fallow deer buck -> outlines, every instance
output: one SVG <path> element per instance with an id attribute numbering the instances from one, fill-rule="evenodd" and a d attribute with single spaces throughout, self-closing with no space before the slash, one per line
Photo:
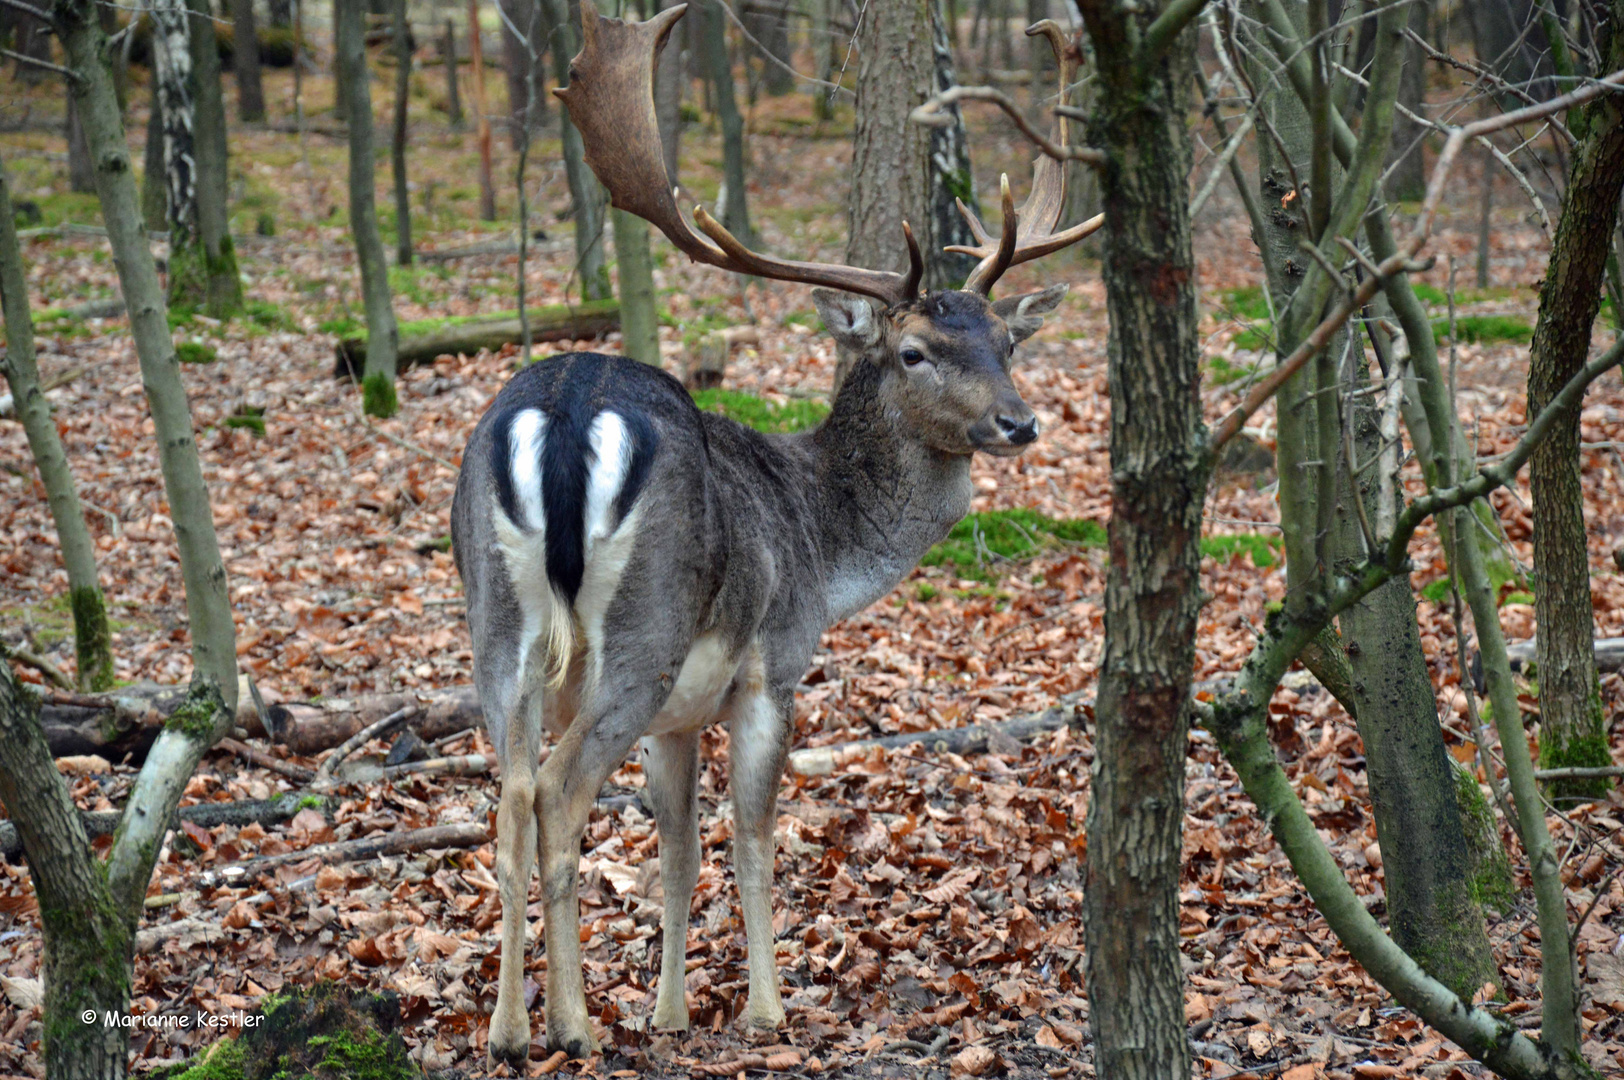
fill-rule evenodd
<path id="1" fill-rule="evenodd" d="M 524 1061 L 531 1040 L 522 987 L 531 845 L 539 852 L 548 959 L 545 1001 L 548 1046 L 582 1057 L 596 1049 L 582 981 L 577 884 L 583 827 L 601 786 L 641 738 L 648 795 L 657 823 L 665 904 L 655 1027 L 688 1027 L 684 982 L 687 926 L 700 857 L 696 793 L 701 728 L 730 720 L 736 871 L 748 944 L 748 1023 L 772 1028 L 783 1022 L 770 917 L 776 796 L 793 728 L 793 694 L 825 629 L 886 595 L 970 508 L 972 454 L 1017 455 L 1038 436 L 1038 421 L 1009 378 L 1012 351 L 1063 298 L 1065 285 L 990 302 L 989 290 L 1008 267 L 1066 247 L 1097 229 L 1101 218 L 1058 232 L 1065 171 L 1046 158 L 1037 164 L 1033 192 L 1017 216 L 1003 181 L 1004 234 L 995 242 L 967 209 L 980 260 L 963 289 L 920 295 L 922 259 L 908 226 L 909 274 L 782 260 L 748 250 L 698 207 L 699 236 L 681 215 L 664 169 L 651 92 L 653 69 L 682 5 L 639 24 L 601 18 L 589 2 L 581 5 L 584 44 L 561 97 L 583 137 L 588 161 L 618 207 L 647 219 L 694 260 L 740 273 L 831 287 L 812 294 L 824 323 L 856 361 L 819 429 L 774 437 L 698 409 L 679 383 L 659 370 L 621 357 L 573 352 L 533 365 L 508 382 L 470 437 L 452 511 L 453 548 L 466 590 L 477 688 L 502 771 L 497 866 L 503 914 L 499 993 L 489 1032 L 490 1059 Z M 543 727 L 558 741 L 538 771 Z"/>

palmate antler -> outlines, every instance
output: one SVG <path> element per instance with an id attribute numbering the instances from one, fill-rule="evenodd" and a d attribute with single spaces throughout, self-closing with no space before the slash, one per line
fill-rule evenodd
<path id="1" fill-rule="evenodd" d="M 569 87 L 554 89 L 582 136 L 587 162 L 609 193 L 612 206 L 648 220 L 693 260 L 739 273 L 830 287 L 873 297 L 892 307 L 917 298 L 924 265 L 917 241 L 907 223 L 902 224 L 911 262 L 907 275 L 844 265 L 784 260 L 749 250 L 700 206 L 694 207 L 694 220 L 703 236 L 682 216 L 664 166 L 653 100 L 653 77 L 656 64 L 673 27 L 686 11 L 686 4 L 671 7 L 642 23 L 601 17 L 590 0 L 581 3 L 583 46 L 571 63 Z M 1002 183 L 1004 238 L 994 242 L 978 219 L 960 201 L 959 205 L 980 245 L 948 248 L 983 258 L 965 286 L 984 295 L 1009 266 L 1055 251 L 1088 236 L 1104 222 L 1102 216 L 1060 233 L 1053 232 L 1064 206 L 1064 170 L 1055 162 L 1041 158 L 1035 166 L 1033 191 L 1017 216 L 1005 177 Z M 1063 59 L 1065 40 L 1058 26 L 1047 20 L 1028 31 L 1048 33 Z M 1017 223 L 1025 217 L 1032 223 L 1022 229 Z"/>
<path id="2" fill-rule="evenodd" d="M 957 206 L 978 241 L 977 246 L 953 245 L 945 250 L 976 256 L 981 260 L 966 280 L 965 289 L 986 295 L 1009 267 L 1058 251 L 1092 234 L 1105 224 L 1103 213 L 1062 232 L 1055 232 L 1066 206 L 1066 163 L 1043 154 L 1034 161 L 1032 191 L 1018 210 L 1013 205 L 1007 174 L 1000 177 L 1003 235 L 994 240 L 974 212 L 958 199 Z M 1070 54 L 1065 33 L 1056 22 L 1045 19 L 1026 29 L 1027 36 L 1045 35 L 1055 52 L 1062 99 L 1074 76 L 1076 65 Z M 1058 119 L 1056 140 L 1062 148 L 1069 145 L 1068 124 Z"/>

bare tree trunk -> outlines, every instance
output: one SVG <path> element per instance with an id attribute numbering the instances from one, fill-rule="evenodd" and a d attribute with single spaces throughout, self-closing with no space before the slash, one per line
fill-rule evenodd
<path id="1" fill-rule="evenodd" d="M 928 247 L 924 248 L 926 269 L 924 283 L 927 289 L 955 289 L 967 278 L 975 263 L 973 257 L 944 250 L 949 245 L 975 245 L 976 241 L 955 202 L 961 199 L 968 208 L 977 206 L 969 146 L 962 113 L 956 105 L 947 110 L 955 117 L 953 124 L 929 128 L 929 178 L 932 227 Z M 931 12 L 936 92 L 944 92 L 956 85 L 951 48 L 939 6 L 932 3 Z M 1048 52 L 1047 38 L 1034 38 Z"/>
<path id="2" fill-rule="evenodd" d="M 643 219 L 624 211 L 612 209 L 618 275 L 623 351 L 630 358 L 661 367 L 661 355 L 658 336 L 658 321 L 648 225 Z"/>
<path id="3" fill-rule="evenodd" d="M 933 235 L 937 227 L 930 178 L 931 129 L 909 122 L 908 115 L 937 88 L 937 65 L 932 11 L 935 0 L 871 0 L 857 38 L 857 97 L 846 256 L 849 264 L 905 272 L 909 262 L 901 223 L 908 220 L 923 252 L 933 252 L 940 246 Z"/>
<path id="4" fill-rule="evenodd" d="M 780 0 L 774 7 L 768 8 L 759 3 L 746 10 L 742 17 L 746 26 L 762 47 L 751 46 L 751 51 L 760 57 L 763 63 L 763 85 L 770 96 L 782 96 L 794 91 L 794 79 L 786 66 L 793 57 L 789 32 L 790 0 Z"/>
<path id="5" fill-rule="evenodd" d="M 160 232 L 167 228 L 167 184 L 164 163 L 164 139 L 160 84 L 154 73 L 148 121 L 146 128 L 140 198 L 141 214 L 147 231 Z"/>
<path id="6" fill-rule="evenodd" d="M 269 25 L 276 28 L 289 28 L 292 24 L 292 10 L 293 0 L 269 0 L 268 5 Z"/>
<path id="7" fill-rule="evenodd" d="M 679 184 L 680 143 L 682 126 L 681 103 L 687 79 L 680 51 L 668 47 L 665 58 L 658 66 L 655 76 L 655 107 L 668 181 L 673 187 Z M 674 0 L 665 0 L 659 5 L 662 10 L 666 7 L 673 6 Z"/>
<path id="8" fill-rule="evenodd" d="M 28 58 L 49 62 L 51 58 L 50 29 L 46 23 L 20 11 L 14 18 L 15 36 L 15 51 Z M 19 58 L 14 65 L 12 77 L 28 85 L 35 85 L 47 76 L 46 70 Z"/>
<path id="9" fill-rule="evenodd" d="M 1426 184 L 1424 144 L 1421 140 L 1426 129 L 1400 113 L 1396 119 L 1388 165 L 1397 164 L 1387 183 L 1387 191 L 1394 200 L 1415 201 L 1424 197 Z M 1426 116 L 1426 52 L 1418 42 L 1410 39 L 1404 47 L 1404 68 L 1400 82 L 1399 103 L 1419 115 Z M 1409 28 L 1424 40 L 1428 36 L 1429 0 L 1415 0 L 1410 9 Z"/>
<path id="10" fill-rule="evenodd" d="M 736 101 L 732 67 L 727 48 L 725 14 L 716 0 L 707 0 L 702 9 L 703 38 L 702 47 L 705 51 L 706 67 L 715 95 L 716 112 L 722 129 L 724 149 L 724 173 L 722 206 L 718 215 L 723 225 L 742 243 L 753 248 L 757 243 L 749 220 L 746 185 L 746 151 L 743 132 L 744 122 Z"/>
<path id="11" fill-rule="evenodd" d="M 408 0 L 396 0 L 393 4 L 393 39 L 396 61 L 396 72 L 393 128 L 391 146 L 391 159 L 397 231 L 397 264 L 403 267 L 411 266 L 413 259 L 410 194 L 407 178 L 407 149 L 412 53 L 406 7 Z"/>
<path id="12" fill-rule="evenodd" d="M 141 220 L 128 148 L 105 54 L 105 37 L 87 2 L 62 0 L 55 9 L 58 30 L 72 68 L 80 75 L 76 85 L 79 113 L 96 170 L 98 194 L 130 322 L 155 432 L 184 580 L 195 676 L 213 685 L 233 712 L 237 693 L 235 631 L 206 486 L 203 479 L 186 392 L 175 359 L 164 296 Z"/>
<path id="13" fill-rule="evenodd" d="M 172 296 L 178 278 L 190 296 L 194 287 L 187 280 L 192 273 L 201 278 L 204 310 L 212 317 L 224 320 L 241 311 L 245 300 L 229 227 L 228 192 L 229 187 L 227 126 L 217 38 L 212 21 L 210 0 L 188 0 L 190 15 L 191 80 L 196 183 L 197 245 L 191 250 L 201 257 L 201 266 L 189 271 L 185 263 L 177 270 L 174 246 L 171 250 L 170 275 Z"/>
<path id="14" fill-rule="evenodd" d="M 1164 5 L 1145 3 L 1132 10 L 1108 0 L 1082 0 L 1079 6 L 1099 59 L 1100 91 L 1089 134 L 1108 159 L 1102 170 L 1106 220 L 1103 270 L 1110 318 L 1109 362 L 1112 498 L 1104 657 L 1096 706 L 1096 753 L 1089 810 L 1085 900 L 1087 979 L 1097 1074 L 1111 1080 L 1163 1080 L 1190 1075 L 1178 926 L 1184 775 L 1195 635 L 1201 605 L 1199 538 L 1209 468 L 1201 416 L 1195 273 L 1188 208 L 1192 154 L 1185 120 L 1195 38 L 1187 29 L 1155 60 L 1142 59 L 1139 42 Z"/>
<path id="15" fill-rule="evenodd" d="M 1580 483 L 1579 406 L 1572 408 L 1533 453 L 1529 475 L 1532 490 L 1540 721 L 1541 767 L 1604 766 L 1611 763 L 1593 650 L 1593 615 L 1582 487 Z M 1624 181 L 1624 107 L 1605 97 L 1570 114 L 1575 131 L 1584 133 L 1574 153 L 1546 275 L 1530 355 L 1527 414 L 1534 416 L 1586 362 Z M 1607 781 L 1564 780 L 1549 785 L 1553 798 L 1574 799 L 1603 796 Z M 1606 64 L 1624 63 L 1623 1 L 1613 0 L 1613 39 L 1606 43 Z"/>
<path id="16" fill-rule="evenodd" d="M 262 73 L 253 0 L 232 0 L 233 20 L 233 64 L 238 90 L 239 118 L 244 124 L 264 121 L 266 112 L 262 79 Z"/>
<path id="17" fill-rule="evenodd" d="M 66 131 L 68 146 L 68 169 L 70 190 L 79 193 L 94 192 L 94 174 L 73 94 L 70 86 L 67 93 Z"/>
<path id="18" fill-rule="evenodd" d="M 331 23 L 334 32 L 335 44 L 333 63 L 333 71 L 335 83 L 333 118 L 340 123 L 347 122 L 349 97 L 345 83 L 345 71 L 337 46 L 337 29 L 343 18 L 339 9 L 345 0 L 332 0 Z"/>
<path id="19" fill-rule="evenodd" d="M 515 151 L 519 150 L 523 131 L 527 129 L 533 133 L 538 128 L 540 118 L 528 116 L 532 107 L 529 83 L 532 64 L 540 65 L 542 61 L 539 51 L 532 59 L 533 44 L 525 41 L 515 32 L 514 27 L 528 27 L 532 20 L 532 8 L 539 0 L 499 0 L 499 5 L 505 14 L 502 20 L 503 65 L 509 100 L 510 145 Z M 545 98 L 538 92 L 533 105 L 539 107 Z"/>
<path id="20" fill-rule="evenodd" d="M 457 56 L 453 21 L 449 17 L 445 21 L 444 35 L 441 46 L 441 55 L 445 65 L 449 124 L 453 131 L 462 131 L 464 124 L 464 116 L 459 94 L 457 66 Z"/>
<path id="21" fill-rule="evenodd" d="M 834 44 L 830 14 L 830 9 L 835 0 L 809 0 L 812 10 L 811 44 L 815 61 L 815 76 L 824 83 L 832 83 L 834 79 Z M 819 86 L 813 89 L 814 114 L 818 121 L 827 121 L 833 118 L 834 93 L 828 86 Z"/>
<path id="22" fill-rule="evenodd" d="M 364 38 L 365 0 L 337 0 L 341 21 L 335 29 L 336 45 L 349 99 L 349 193 L 351 226 L 361 275 L 368 330 L 368 346 L 363 383 L 363 408 L 368 415 L 388 417 L 398 411 L 395 383 L 398 334 L 387 275 L 387 264 L 376 217 L 372 112 Z"/>
<path id="23" fill-rule="evenodd" d="M 488 102 L 484 72 L 482 39 L 476 0 L 468 0 L 468 15 L 473 79 L 474 83 L 477 133 L 480 156 L 480 194 L 481 220 L 496 221 L 496 204 L 491 149 Z"/>
<path id="24" fill-rule="evenodd" d="M 74 478 L 47 400 L 40 388 L 25 275 L 15 229 L 6 175 L 0 170 L 0 311 L 4 314 L 7 350 L 0 366 L 10 386 L 17 418 L 22 422 L 51 510 L 68 579 L 75 634 L 78 687 L 89 693 L 112 688 L 114 673 L 109 626 L 96 568 L 95 549 L 81 509 Z"/>
<path id="25" fill-rule="evenodd" d="M 609 299 L 614 295 L 603 245 L 604 197 L 601 186 L 586 164 L 580 135 L 565 110 L 560 109 L 561 140 L 567 180 L 572 197 L 577 271 L 585 300 Z M 579 29 L 564 0 L 539 0 L 548 28 L 556 82 L 563 88 L 569 82 L 569 62 L 579 50 Z"/>
<path id="26" fill-rule="evenodd" d="M 156 0 L 151 6 L 155 57 L 154 80 L 163 126 L 164 173 L 170 244 L 168 299 L 175 306 L 202 307 L 206 299 L 206 281 L 200 273 L 202 260 L 198 253 L 197 186 L 188 13 L 184 0 Z"/>

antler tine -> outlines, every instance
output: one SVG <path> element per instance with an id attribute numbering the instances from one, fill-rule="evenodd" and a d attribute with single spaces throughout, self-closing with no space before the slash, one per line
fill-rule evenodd
<path id="1" fill-rule="evenodd" d="M 909 297 L 917 296 L 919 285 L 924 275 L 924 263 L 921 250 L 909 223 L 905 219 L 901 224 L 909 254 L 910 268 L 904 287 L 904 294 Z"/>
<path id="2" fill-rule="evenodd" d="M 698 206 L 693 218 L 709 239 L 700 236 L 682 215 L 664 167 L 653 100 L 653 73 L 673 25 L 685 14 L 687 4 L 671 7 L 640 24 L 602 17 L 590 0 L 581 3 L 583 47 L 570 64 L 570 86 L 552 91 L 562 100 L 582 137 L 587 163 L 608 191 L 612 206 L 646 219 L 668 237 L 677 248 L 699 262 L 740 273 L 825 286 L 871 296 L 891 306 L 916 298 L 921 265 L 916 246 L 910 238 L 912 269 L 909 275 L 834 264 L 796 262 L 751 251 Z"/>
<path id="3" fill-rule="evenodd" d="M 1000 240 L 994 242 L 974 214 L 960 203 L 960 208 L 977 240 L 977 246 L 954 245 L 945 250 L 973 255 L 982 260 L 968 277 L 965 287 L 986 294 L 1009 267 L 1046 255 L 1075 243 L 1098 230 L 1105 222 L 1102 214 L 1061 232 L 1055 232 L 1065 210 L 1066 165 L 1045 155 L 1034 160 L 1032 190 L 1018 211 L 1013 211 L 1005 177 L 1003 181 L 1004 227 Z M 1060 75 L 1059 89 L 1062 96 L 1073 80 L 1077 64 L 1065 31 L 1054 20 L 1043 20 L 1026 29 L 1027 36 L 1045 36 L 1054 50 Z M 1067 124 L 1059 121 L 1056 141 L 1063 147 L 1070 144 Z"/>

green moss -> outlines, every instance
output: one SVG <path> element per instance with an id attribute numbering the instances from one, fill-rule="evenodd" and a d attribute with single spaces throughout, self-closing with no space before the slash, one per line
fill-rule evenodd
<path id="1" fill-rule="evenodd" d="M 132 925 L 113 901 L 106 886 L 106 863 L 100 860 L 91 861 L 96 878 L 90 896 L 79 898 L 70 907 L 57 907 L 40 898 L 40 916 L 45 942 L 44 968 L 58 977 L 46 986 L 45 1013 L 42 1036 L 46 1060 L 51 1060 L 54 1045 L 85 1039 L 88 1027 L 99 1026 L 107 1012 L 123 1013 L 128 1007 L 131 986 L 129 958 L 132 954 Z M 87 1027 L 81 1015 L 92 1013 L 96 1019 Z"/>
<path id="2" fill-rule="evenodd" d="M 261 300 L 248 300 L 244 306 L 243 313 L 251 323 L 263 330 L 296 333 L 300 332 L 300 327 L 291 313 L 285 308 L 272 302 Z"/>
<path id="3" fill-rule="evenodd" d="M 195 673 L 186 698 L 165 722 L 165 730 L 185 734 L 194 739 L 212 741 L 218 716 L 226 712 L 224 700 L 218 687 L 210 680 Z"/>
<path id="4" fill-rule="evenodd" d="M 181 363 L 198 364 L 206 364 L 214 362 L 217 358 L 217 352 L 213 346 L 197 342 L 183 342 L 175 346 L 176 359 Z"/>
<path id="5" fill-rule="evenodd" d="M 264 237 L 273 237 L 276 233 L 275 216 L 268 210 L 261 210 L 256 217 L 255 230 L 257 236 Z"/>
<path id="6" fill-rule="evenodd" d="M 1560 732 L 1552 725 L 1542 724 L 1540 732 L 1540 769 L 1573 768 L 1605 768 L 1613 765 L 1606 733 L 1605 715 L 1597 684 L 1593 682 L 1583 729 L 1577 733 Z M 1612 782 L 1606 778 L 1566 779 L 1546 781 L 1546 790 L 1554 802 L 1568 803 L 1605 798 Z"/>
<path id="7" fill-rule="evenodd" d="M 297 809 L 308 809 L 325 810 L 326 806 L 326 801 L 319 796 L 313 795 L 305 795 L 298 800 Z"/>
<path id="8" fill-rule="evenodd" d="M 318 331 L 324 334 L 329 334 L 342 338 L 366 338 L 367 328 L 364 322 L 348 314 L 324 321 L 318 324 Z"/>
<path id="9" fill-rule="evenodd" d="M 916 587 L 916 598 L 921 602 L 928 602 L 936 598 L 940 593 L 934 586 L 927 582 L 919 582 Z"/>
<path id="10" fill-rule="evenodd" d="M 822 422 L 829 412 L 829 406 L 819 401 L 797 399 L 778 405 L 744 392 L 722 389 L 697 391 L 693 396 L 697 406 L 703 410 L 720 414 L 762 432 L 773 433 L 788 433 L 808 429 Z"/>
<path id="11" fill-rule="evenodd" d="M 1486 344 L 1502 342 L 1529 343 L 1532 337 L 1533 327 L 1523 319 L 1514 316 L 1498 315 L 1459 316 L 1455 321 L 1456 338 L 1459 343 Z M 1434 333 L 1440 344 L 1449 339 L 1449 322 L 1445 320 L 1434 320 Z"/>
<path id="12" fill-rule="evenodd" d="M 192 1062 L 181 1066 L 179 1071 L 166 1071 L 163 1075 L 163 1080 L 245 1080 L 245 1070 L 246 1060 L 244 1047 L 241 1039 L 225 1039 L 211 1046 Z"/>
<path id="13" fill-rule="evenodd" d="M 200 239 L 171 250 L 168 262 L 168 301 L 171 307 L 193 312 L 207 308 L 210 300 L 210 267 Z"/>
<path id="14" fill-rule="evenodd" d="M 1269 308 L 1261 285 L 1251 285 L 1227 290 L 1221 294 L 1221 310 L 1232 317 L 1243 320 L 1265 320 L 1269 318 Z"/>
<path id="15" fill-rule="evenodd" d="M 262 437 L 267 433 L 262 409 L 242 403 L 233 414 L 225 418 L 224 423 L 229 428 L 245 429 L 250 431 L 257 437 Z"/>
<path id="16" fill-rule="evenodd" d="M 222 320 L 229 319 L 243 310 L 244 295 L 234 247 L 234 242 L 228 232 L 221 240 L 221 249 L 218 256 L 204 255 L 207 272 L 207 298 L 206 309 L 211 317 Z"/>
<path id="17" fill-rule="evenodd" d="M 364 377 L 362 381 L 363 410 L 366 415 L 382 418 L 393 417 L 399 410 L 399 404 L 394 382 L 385 372 L 375 372 Z"/>
<path id="18" fill-rule="evenodd" d="M 1516 892 L 1509 859 L 1501 839 L 1498 823 L 1472 769 L 1450 758 L 1456 784 L 1456 799 L 1461 815 L 1470 866 L 1470 886 L 1475 900 L 1485 909 L 1501 915 L 1509 913 L 1515 901 Z"/>
<path id="19" fill-rule="evenodd" d="M 951 566 L 960 577 L 992 582 L 997 574 L 989 564 L 995 560 L 1016 560 L 1031 557 L 1044 549 L 1072 545 L 1103 547 L 1106 541 L 1105 529 L 1097 522 L 1085 519 L 1056 520 L 1026 507 L 970 515 L 953 527 L 947 538 L 930 549 L 920 564 Z"/>
<path id="20" fill-rule="evenodd" d="M 101 692 L 112 688 L 114 673 L 110 631 L 103 595 L 99 587 L 92 585 L 70 590 L 70 602 L 73 614 L 79 687 L 86 692 Z"/>
<path id="21" fill-rule="evenodd" d="M 1201 555 L 1227 563 L 1238 554 L 1248 554 L 1254 566 L 1261 569 L 1273 566 L 1277 561 L 1276 551 L 1283 551 L 1283 537 L 1258 534 L 1234 534 L 1203 537 L 1200 542 Z"/>
<path id="22" fill-rule="evenodd" d="M 1215 356 L 1206 361 L 1207 375 L 1208 381 L 1215 385 L 1224 385 L 1251 377 L 1257 372 L 1258 363 L 1232 364 L 1225 356 Z M 1266 347 L 1267 341 L 1260 336 L 1255 339 L 1249 336 L 1255 332 L 1248 330 L 1237 336 L 1235 340 L 1237 347 L 1255 350 Z M 1241 337 L 1247 337 L 1247 344 L 1241 345 Z"/>
<path id="23" fill-rule="evenodd" d="M 240 1040 L 244 1045 L 244 1080 L 270 1080 L 281 1077 L 321 1080 L 420 1080 L 422 1073 L 409 1058 L 399 1031 L 399 1002 L 392 994 L 354 993 L 332 982 L 321 982 L 306 990 L 260 999 L 261 1023 L 246 1028 Z"/>

